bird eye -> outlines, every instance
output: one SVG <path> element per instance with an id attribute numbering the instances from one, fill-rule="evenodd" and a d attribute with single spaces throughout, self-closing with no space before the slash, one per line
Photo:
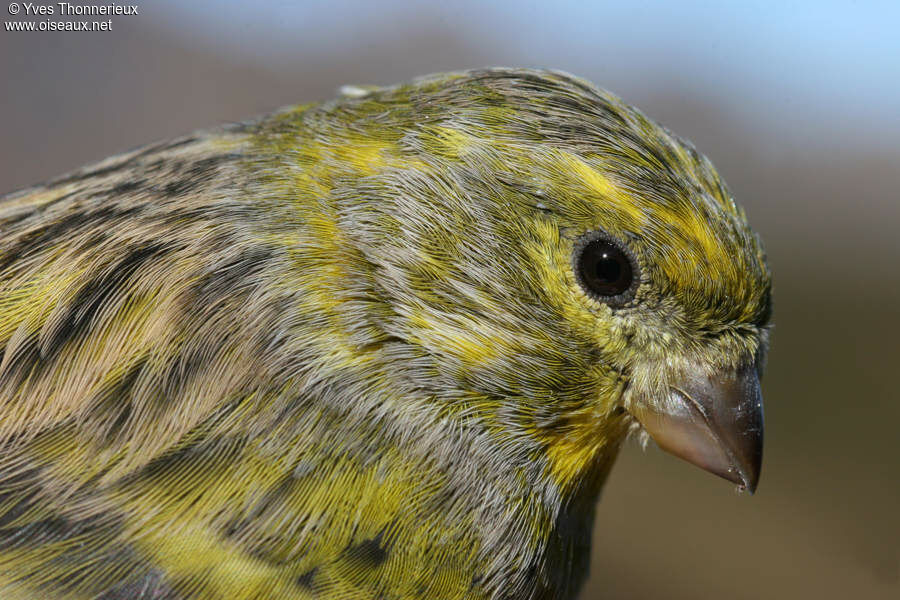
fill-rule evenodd
<path id="1" fill-rule="evenodd" d="M 613 306 L 621 306 L 630 301 L 637 286 L 637 268 L 632 256 L 618 243 L 601 232 L 592 232 L 583 236 L 576 245 L 574 256 L 574 268 L 578 282 L 587 293 L 597 300 Z"/>

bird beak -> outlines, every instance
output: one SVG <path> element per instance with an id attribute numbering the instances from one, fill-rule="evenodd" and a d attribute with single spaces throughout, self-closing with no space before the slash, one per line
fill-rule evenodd
<path id="1" fill-rule="evenodd" d="M 662 407 L 652 403 L 640 403 L 631 412 L 661 448 L 712 473 L 738 484 L 751 493 L 756 489 L 761 468 L 763 437 L 763 407 L 758 372 L 755 365 L 749 364 L 737 369 L 711 376 L 701 375 L 683 377 L 671 386 L 668 400 Z"/>

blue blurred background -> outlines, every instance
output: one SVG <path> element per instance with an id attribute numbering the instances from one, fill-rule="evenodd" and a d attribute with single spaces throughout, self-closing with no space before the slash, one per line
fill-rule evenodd
<path id="1" fill-rule="evenodd" d="M 615 469 L 598 508 L 591 578 L 581 598 L 900 598 L 900 400 L 895 377 L 900 361 L 900 2 L 513 2 L 268 2 L 159 0 L 139 3 L 141 15 L 113 17 L 112 32 L 28 33 L 0 32 L 0 193 L 8 192 L 131 147 L 294 103 L 330 98 L 341 84 L 389 84 L 432 72 L 486 66 L 544 66 L 570 71 L 610 89 L 697 145 L 714 160 L 766 242 L 775 276 L 776 326 L 766 379 L 767 443 L 762 481 L 755 497 L 736 495 L 727 484 L 652 448 L 627 447 Z"/>

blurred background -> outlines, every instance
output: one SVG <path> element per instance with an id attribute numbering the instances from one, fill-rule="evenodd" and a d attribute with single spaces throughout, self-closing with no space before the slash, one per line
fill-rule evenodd
<path id="1" fill-rule="evenodd" d="M 598 509 L 591 576 L 581 600 L 663 598 L 900 598 L 900 398 L 896 386 L 900 357 L 900 4 L 888 2 L 804 2 L 759 4 L 751 2 L 529 2 L 303 1 L 139 1 L 139 16 L 113 16 L 110 32 L 0 32 L 0 193 L 8 192 L 138 145 L 297 103 L 330 98 L 341 84 L 391 84 L 431 72 L 486 66 L 544 66 L 571 71 L 615 92 L 688 139 L 713 159 L 766 243 L 775 277 L 774 343 L 764 384 L 767 435 L 763 477 L 755 497 L 737 494 L 731 485 L 657 450 L 628 445 L 614 470 Z M 23 13 L 11 18 L 3 0 L 3 20 L 28 20 Z"/>

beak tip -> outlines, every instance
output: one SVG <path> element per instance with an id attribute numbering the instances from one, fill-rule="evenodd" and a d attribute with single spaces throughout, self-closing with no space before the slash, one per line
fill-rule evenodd
<path id="1" fill-rule="evenodd" d="M 737 482 L 741 490 L 747 492 L 750 496 L 754 495 L 758 485 L 759 477 L 759 471 L 757 470 L 747 474 L 741 473 L 739 477 L 740 481 Z"/>
<path id="2" fill-rule="evenodd" d="M 761 467 L 761 456 L 758 456 L 756 461 L 747 468 L 741 470 L 741 476 L 742 480 L 741 485 L 750 495 L 753 495 L 757 488 L 759 483 Z"/>
<path id="3" fill-rule="evenodd" d="M 706 467 L 709 471 L 730 482 L 736 485 L 739 491 L 753 495 L 758 486 L 760 469 L 759 464 L 753 465 L 737 465 L 734 463 L 723 469 L 721 463 L 717 468 L 709 466 Z"/>

